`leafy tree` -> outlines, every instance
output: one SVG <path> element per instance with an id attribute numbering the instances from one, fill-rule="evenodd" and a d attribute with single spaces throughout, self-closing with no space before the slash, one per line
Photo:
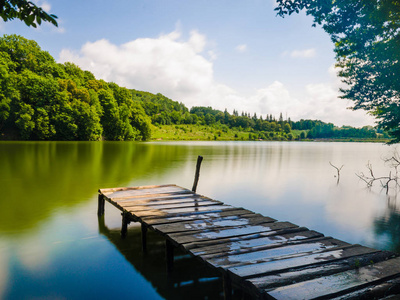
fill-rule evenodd
<path id="1" fill-rule="evenodd" d="M 149 139 L 151 135 L 151 124 L 150 119 L 149 117 L 145 115 L 144 110 L 138 103 L 134 103 L 134 104 L 131 110 L 132 114 L 131 119 L 131 123 L 133 127 L 138 129 L 138 134 L 136 138 L 134 139 L 144 141 Z"/>
<path id="2" fill-rule="evenodd" d="M 34 115 L 33 118 L 35 125 L 33 132 L 39 140 L 46 140 L 52 137 L 55 133 L 55 129 L 54 125 L 51 125 L 49 116 L 47 112 L 44 108 L 41 107 L 36 110 Z"/>
<path id="3" fill-rule="evenodd" d="M 100 140 L 103 132 L 103 129 L 100 123 L 100 117 L 97 111 L 95 106 L 92 106 L 85 102 L 75 100 L 72 104 L 73 112 L 73 116 L 78 129 L 76 133 L 76 140 L 86 140 L 93 141 Z"/>
<path id="4" fill-rule="evenodd" d="M 19 106 L 19 110 L 16 114 L 16 119 L 15 123 L 18 128 L 20 131 L 21 137 L 26 140 L 30 138 L 32 132 L 35 126 L 35 123 L 33 119 L 34 111 L 34 109 L 29 104 L 21 103 Z"/>
<path id="5" fill-rule="evenodd" d="M 55 65 L 55 61 L 48 52 L 42 51 L 38 44 L 35 41 L 26 39 L 21 36 L 15 35 L 4 35 L 0 40 L 0 53 L 8 54 L 9 58 L 12 62 L 9 66 L 10 71 L 20 72 L 27 69 L 35 73 L 39 73 L 39 75 L 47 75 L 51 69 L 50 65 Z"/>
<path id="6" fill-rule="evenodd" d="M 52 14 L 48 14 L 41 8 L 36 5 L 30 1 L 22 0 L 5 0 L 0 2 L 0 15 L 5 22 L 17 18 L 24 21 L 27 26 L 37 27 L 37 25 L 41 25 L 41 21 L 49 22 L 58 27 L 57 21 L 56 23 L 57 16 Z"/>
<path id="7" fill-rule="evenodd" d="M 377 119 L 380 126 L 389 131 L 393 138 L 392 143 L 400 141 L 400 22 L 400 1 L 388 0 L 370 0 L 366 1 L 354 0 L 277 0 L 278 5 L 276 9 L 279 15 L 283 17 L 288 14 L 297 13 L 304 8 L 307 14 L 314 16 L 314 25 L 319 24 L 329 34 L 335 46 L 337 65 L 340 70 L 339 75 L 348 87 L 342 89 L 342 97 L 354 101 L 354 109 L 363 109 L 373 114 Z"/>
<path id="8" fill-rule="evenodd" d="M 284 132 L 287 134 L 289 134 L 291 132 L 291 128 L 289 123 L 285 123 L 283 127 Z"/>
<path id="9" fill-rule="evenodd" d="M 204 120 L 207 125 L 211 125 L 215 123 L 215 119 L 214 115 L 210 114 L 211 113 L 207 113 L 204 117 Z"/>
<path id="10" fill-rule="evenodd" d="M 10 115 L 11 106 L 10 108 L 11 100 L 12 96 L 16 94 L 16 92 L 13 88 L 11 82 L 11 77 L 9 73 L 9 65 L 12 63 L 8 54 L 0 52 L 0 131 L 8 119 Z"/>
<path id="11" fill-rule="evenodd" d="M 122 140 L 123 130 L 123 125 L 120 119 L 118 105 L 111 91 L 102 89 L 104 90 L 100 90 L 98 94 L 100 102 L 104 110 L 104 112 L 101 118 L 101 123 L 104 129 L 104 134 L 106 139 L 113 140 Z"/>

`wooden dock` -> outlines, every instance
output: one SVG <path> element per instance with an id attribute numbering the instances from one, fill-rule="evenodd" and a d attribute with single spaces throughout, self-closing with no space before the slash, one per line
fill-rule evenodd
<path id="1" fill-rule="evenodd" d="M 146 235 L 148 228 L 165 237 L 167 270 L 171 272 L 173 268 L 173 248 L 178 247 L 196 257 L 206 264 L 219 271 L 223 279 L 225 298 L 230 300 L 233 288 L 239 289 L 252 299 L 398 299 L 395 295 L 400 294 L 400 258 L 397 254 L 348 243 L 296 225 L 288 222 L 281 222 L 245 209 L 234 207 L 198 194 L 187 189 L 174 185 L 149 186 L 103 189 L 99 190 L 98 215 L 102 217 L 106 200 L 122 211 L 122 236 L 126 235 L 129 222 L 140 222 L 142 231 L 142 247 L 145 252 L 147 247 Z"/>

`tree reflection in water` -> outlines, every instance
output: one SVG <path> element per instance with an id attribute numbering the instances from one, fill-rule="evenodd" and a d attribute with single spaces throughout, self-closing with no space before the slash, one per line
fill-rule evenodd
<path id="1" fill-rule="evenodd" d="M 136 270 L 154 286 L 159 294 L 166 299 L 188 299 L 188 294 L 193 299 L 223 299 L 222 286 L 222 281 L 217 272 L 189 255 L 184 253 L 180 249 L 175 249 L 174 264 L 174 271 L 169 275 L 167 275 L 165 257 L 165 239 L 152 231 L 148 231 L 147 246 L 147 253 L 143 253 L 141 243 L 141 227 L 136 224 L 129 226 L 126 238 L 121 238 L 121 233 L 120 228 L 114 229 L 109 229 L 105 223 L 104 216 L 99 217 L 99 233 L 107 238 Z M 134 290 L 132 295 L 134 298 Z"/>
<path id="2" fill-rule="evenodd" d="M 374 230 L 375 234 L 382 238 L 386 240 L 388 245 L 387 249 L 395 252 L 400 253 L 400 205 L 397 192 L 395 195 L 387 196 L 387 207 L 383 215 L 376 218 L 374 222 Z"/>

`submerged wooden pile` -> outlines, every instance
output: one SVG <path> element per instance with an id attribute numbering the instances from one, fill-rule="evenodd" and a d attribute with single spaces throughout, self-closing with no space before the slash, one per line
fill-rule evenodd
<path id="1" fill-rule="evenodd" d="M 240 289 L 255 299 L 310 299 L 317 298 L 360 299 L 383 298 L 400 293 L 400 258 L 393 253 L 347 243 L 297 225 L 287 222 L 280 222 L 242 208 L 234 207 L 198 194 L 176 185 L 160 185 L 123 188 L 99 189 L 99 215 L 103 215 L 105 199 L 122 211 L 122 235 L 126 234 L 128 224 L 133 221 L 142 223 L 142 246 L 146 251 L 146 234 L 148 227 L 166 238 L 167 269 L 171 272 L 173 265 L 173 248 L 179 247 L 221 272 L 224 282 L 225 298 L 230 299 L 232 287 Z"/>

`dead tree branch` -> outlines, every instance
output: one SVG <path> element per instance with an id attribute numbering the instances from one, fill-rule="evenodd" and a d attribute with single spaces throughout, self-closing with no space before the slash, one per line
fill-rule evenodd
<path id="1" fill-rule="evenodd" d="M 334 165 L 330 162 L 329 163 L 330 165 L 337 170 L 337 184 L 339 183 L 340 177 L 340 172 L 344 165 L 343 165 L 339 168 Z"/>
<path id="2" fill-rule="evenodd" d="M 390 171 L 388 176 L 384 176 L 378 177 L 375 176 L 373 170 L 372 165 L 369 161 L 366 166 L 368 170 L 369 175 L 365 175 L 364 173 L 356 174 L 359 178 L 365 182 L 370 189 L 375 181 L 379 181 L 381 184 L 382 188 L 386 189 L 386 194 L 388 194 L 391 182 L 395 182 L 395 186 L 400 187 L 398 173 L 398 168 L 400 165 L 400 159 L 399 155 L 396 151 L 392 157 L 386 158 L 383 159 L 385 163 L 390 165 L 391 167 L 395 169 L 395 176 L 392 176 L 392 171 Z"/>

